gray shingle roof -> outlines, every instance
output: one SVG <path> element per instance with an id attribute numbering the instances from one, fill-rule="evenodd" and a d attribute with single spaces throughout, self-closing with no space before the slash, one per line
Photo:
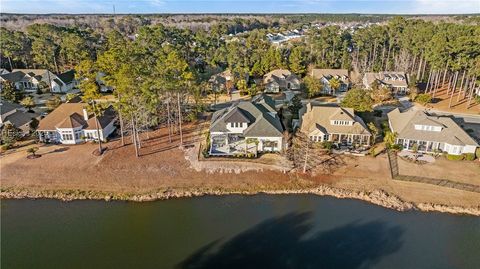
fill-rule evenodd
<path id="1" fill-rule="evenodd" d="M 227 132 L 226 126 L 228 117 L 233 113 L 240 113 L 250 120 L 248 128 L 244 131 L 243 135 L 251 137 L 257 137 L 261 136 L 270 137 L 277 137 L 282 136 L 283 128 L 279 118 L 268 113 L 263 104 L 246 101 L 242 101 L 232 104 L 232 106 L 215 112 L 212 117 L 212 123 L 210 127 L 210 132 Z"/>

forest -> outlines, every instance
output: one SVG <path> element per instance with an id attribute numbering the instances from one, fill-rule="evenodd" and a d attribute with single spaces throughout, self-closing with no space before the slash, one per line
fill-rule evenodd
<path id="1" fill-rule="evenodd" d="M 354 30 L 336 25 L 308 29 L 302 40 L 275 46 L 267 40 L 266 34 L 281 28 L 290 29 L 301 26 L 312 20 L 307 17 L 278 17 L 272 16 L 262 21 L 257 18 L 234 18 L 225 21 L 217 19 L 205 26 L 194 29 L 158 23 L 151 25 L 148 17 L 122 17 L 118 21 L 114 18 L 108 20 L 109 25 L 96 28 L 88 25 L 72 26 L 62 26 L 45 23 L 37 23 L 26 26 L 23 31 L 0 28 L 2 68 L 47 68 L 57 73 L 74 68 L 81 82 L 80 86 L 86 103 L 101 96 L 94 79 L 98 72 L 104 73 L 106 83 L 114 87 L 118 101 L 115 105 L 124 123 L 129 123 L 132 130 L 141 130 L 163 123 L 179 131 L 184 117 L 190 117 L 204 108 L 200 97 L 213 88 L 208 83 L 208 78 L 216 71 L 230 69 L 235 77 L 235 84 L 239 90 L 254 94 L 262 88 L 244 77 L 257 78 L 274 69 L 287 68 L 299 76 L 305 76 L 310 68 L 342 68 L 352 70 L 360 74 L 365 72 L 387 70 L 403 71 L 409 74 L 412 87 L 422 82 L 426 92 L 435 94 L 435 89 L 446 83 L 465 91 L 479 82 L 480 72 L 480 25 L 477 19 L 449 22 L 400 17 L 384 18 L 382 23 Z M 342 20 L 348 22 L 348 16 Z"/>

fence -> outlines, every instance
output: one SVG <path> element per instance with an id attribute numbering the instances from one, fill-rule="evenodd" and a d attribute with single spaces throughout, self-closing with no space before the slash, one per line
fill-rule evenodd
<path id="1" fill-rule="evenodd" d="M 434 185 L 452 188 L 460 190 L 475 192 L 480 193 L 480 186 L 466 183 L 462 183 L 449 180 L 445 179 L 440 179 L 424 177 L 416 176 L 404 175 L 400 175 L 399 170 L 397 155 L 394 151 L 387 150 L 387 155 L 392 179 L 397 180 L 411 182 L 416 182 Z"/>

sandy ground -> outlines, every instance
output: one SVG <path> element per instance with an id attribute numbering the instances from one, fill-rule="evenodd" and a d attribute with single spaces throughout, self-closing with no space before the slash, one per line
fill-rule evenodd
<path id="1" fill-rule="evenodd" d="M 184 133 L 185 150 L 179 149 L 179 135 L 174 136 L 171 144 L 166 129 L 160 129 L 147 135 L 142 133 L 143 140 L 140 159 L 135 157 L 133 145 L 121 146 L 119 139 L 105 145 L 108 149 L 100 158 L 91 154 L 97 147 L 96 143 L 72 146 L 56 145 L 41 145 L 39 152 L 43 157 L 35 159 L 26 159 L 26 148 L 0 157 L 0 176 L 2 189 L 11 188 L 23 188 L 35 190 L 89 190 L 122 193 L 140 193 L 169 188 L 205 188 L 235 190 L 275 190 L 313 187 L 326 184 L 345 189 L 365 191 L 384 190 L 399 197 L 405 201 L 416 203 L 431 203 L 449 205 L 475 207 L 480 206 L 480 194 L 418 183 L 391 181 L 385 154 L 375 157 L 343 157 L 345 165 L 335 170 L 334 174 L 310 176 L 265 169 L 235 173 L 210 173 L 193 169 L 185 157 L 185 153 L 200 140 L 199 131 L 205 128 L 205 123 L 198 125 L 189 124 L 185 126 Z M 472 175 L 478 174 L 479 163 L 450 162 L 446 161 L 427 167 L 408 167 L 409 172 L 431 171 L 436 174 L 446 173 L 463 182 L 478 183 L 478 179 L 472 180 Z"/>
<path id="2" fill-rule="evenodd" d="M 458 88 L 453 97 L 451 106 L 449 109 L 450 99 L 450 95 L 447 95 L 446 88 L 442 88 L 436 91 L 435 98 L 438 102 L 427 105 L 427 108 L 434 108 L 432 109 L 448 112 L 455 113 L 476 114 L 476 115 L 480 114 L 480 104 L 475 103 L 475 100 L 472 100 L 470 106 L 468 106 L 468 96 L 465 98 L 463 98 L 463 92 L 460 97 L 457 103 L 458 92 Z"/>

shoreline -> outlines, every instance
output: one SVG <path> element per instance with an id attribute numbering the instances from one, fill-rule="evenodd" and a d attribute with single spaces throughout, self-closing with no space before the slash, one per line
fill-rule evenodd
<path id="1" fill-rule="evenodd" d="M 376 189 L 372 191 L 357 191 L 334 187 L 327 185 L 321 185 L 317 187 L 302 189 L 282 189 L 248 190 L 208 189 L 195 189 L 181 188 L 173 189 L 169 188 L 165 189 L 159 189 L 145 193 L 120 193 L 97 191 L 67 190 L 51 190 L 35 191 L 25 188 L 11 188 L 1 189 L 0 194 L 0 199 L 54 199 L 62 201 L 86 200 L 147 202 L 180 198 L 187 198 L 207 196 L 240 195 L 255 195 L 259 194 L 280 195 L 305 194 L 311 194 L 321 196 L 328 196 L 343 199 L 352 199 L 364 201 L 379 206 L 401 212 L 410 211 L 447 213 L 461 215 L 465 215 L 480 216 L 480 206 L 475 207 L 450 206 L 441 204 L 425 203 L 415 203 L 404 201 L 400 198 L 385 191 L 380 189 Z"/>

